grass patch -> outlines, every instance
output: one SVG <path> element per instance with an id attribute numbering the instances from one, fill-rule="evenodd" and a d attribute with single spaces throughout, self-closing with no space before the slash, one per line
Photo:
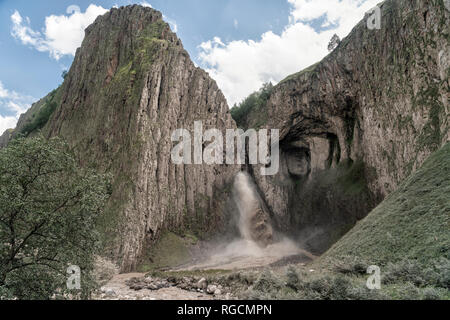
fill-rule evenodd
<path id="1" fill-rule="evenodd" d="M 369 276 L 361 263 L 350 264 L 345 267 L 341 265 L 340 269 L 330 270 L 315 269 L 313 273 L 304 268 L 297 268 L 291 265 L 285 274 L 277 274 L 268 270 L 262 272 L 253 284 L 248 289 L 241 292 L 240 296 L 245 299 L 258 300 L 281 300 L 285 299 L 300 300 L 446 300 L 450 298 L 450 292 L 448 288 L 448 261 L 440 260 L 433 264 L 433 268 L 429 268 L 410 261 L 393 264 L 382 272 L 382 284 L 380 290 L 368 290 L 366 283 Z"/>
<path id="2" fill-rule="evenodd" d="M 428 158 L 423 167 L 403 182 L 398 189 L 393 193 L 335 245 L 322 259 L 325 260 L 329 258 L 339 259 L 345 256 L 352 256 L 364 261 L 382 266 L 391 263 L 396 263 L 405 259 L 416 260 L 423 265 L 442 257 L 449 258 L 450 240 L 450 203 L 449 199 L 450 189 L 450 143 Z"/>
<path id="3" fill-rule="evenodd" d="M 171 232 L 165 232 L 153 246 L 149 251 L 143 262 L 138 267 L 138 271 L 143 272 L 147 272 L 153 270 L 159 270 L 169 268 L 173 268 L 181 265 L 190 262 L 191 258 L 191 254 L 189 248 L 189 246 L 195 243 L 194 239 L 190 237 L 185 237 L 183 238 Z"/>
<path id="4" fill-rule="evenodd" d="M 386 297 L 379 292 L 367 289 L 363 280 L 353 277 L 337 274 L 317 272 L 312 273 L 290 266 L 285 275 L 281 274 L 277 274 L 267 271 L 263 272 L 252 286 L 246 291 L 241 293 L 241 296 L 246 299 L 257 300 L 283 300 L 287 299 L 292 300 L 367 300 L 382 299 Z"/>

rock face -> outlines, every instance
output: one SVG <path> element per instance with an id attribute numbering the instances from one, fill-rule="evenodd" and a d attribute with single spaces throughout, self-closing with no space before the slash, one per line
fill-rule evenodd
<path id="1" fill-rule="evenodd" d="M 13 129 L 7 129 L 0 137 L 0 148 L 7 146 L 8 142 L 11 140 L 12 136 L 12 135 L 14 131 Z"/>
<path id="2" fill-rule="evenodd" d="M 252 170 L 257 184 L 280 229 L 292 231 L 295 236 L 306 243 L 314 251 L 324 251 L 366 214 L 383 198 L 395 189 L 400 182 L 419 167 L 428 156 L 450 139 L 449 99 L 449 12 L 443 0 L 418 1 L 400 0 L 388 0 L 380 4 L 382 15 L 381 30 L 368 30 L 365 19 L 358 24 L 347 38 L 342 41 L 336 49 L 321 62 L 284 80 L 274 88 L 264 108 L 251 113 L 247 119 L 248 127 L 255 127 L 263 123 L 265 128 L 279 128 L 281 132 L 281 168 L 278 175 L 271 177 L 261 177 L 257 166 Z"/>
<path id="3" fill-rule="evenodd" d="M 171 150 L 178 142 L 171 142 L 171 135 L 177 129 L 188 129 L 192 134 L 195 121 L 202 121 L 204 130 L 215 128 L 222 130 L 235 128 L 226 100 L 214 81 L 202 70 L 194 66 L 181 42 L 162 19 L 162 14 L 150 8 L 138 6 L 130 6 L 111 10 L 87 28 L 84 41 L 63 84 L 59 90 L 60 96 L 58 107 L 42 131 L 49 136 L 62 136 L 75 148 L 81 163 L 112 174 L 113 178 L 111 199 L 99 223 L 104 240 L 108 243 L 107 254 L 119 263 L 121 271 L 133 270 L 146 249 L 156 240 L 163 229 L 175 231 L 187 229 L 204 235 L 223 227 L 228 219 L 224 207 L 233 177 L 238 167 L 222 165 L 174 165 L 171 160 Z"/>
<path id="4" fill-rule="evenodd" d="M 59 95 L 61 87 L 50 93 L 45 97 L 34 103 L 32 105 L 28 111 L 21 115 L 17 123 L 16 128 L 6 130 L 0 137 L 0 148 L 6 147 L 10 141 L 20 135 L 35 135 L 46 123 L 51 113 L 57 106 L 59 102 Z"/>

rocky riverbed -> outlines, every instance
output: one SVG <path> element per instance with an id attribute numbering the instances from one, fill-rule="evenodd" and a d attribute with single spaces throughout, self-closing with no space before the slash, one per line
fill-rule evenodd
<path id="1" fill-rule="evenodd" d="M 209 282 L 204 278 L 200 277 L 184 277 L 180 278 L 174 277 L 162 278 L 149 276 L 142 273 L 131 273 L 125 274 L 115 275 L 108 283 L 104 285 L 94 297 L 97 300 L 211 300 L 213 299 L 226 300 L 234 299 L 230 289 L 223 286 L 217 283 Z"/>

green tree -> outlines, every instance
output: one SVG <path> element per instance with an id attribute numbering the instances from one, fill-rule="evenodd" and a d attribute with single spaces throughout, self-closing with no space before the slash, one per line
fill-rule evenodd
<path id="1" fill-rule="evenodd" d="M 54 297 L 65 297 L 70 293 L 73 297 L 88 298 L 95 285 L 91 272 L 93 268 L 93 255 L 98 247 L 98 235 L 95 229 L 95 220 L 100 213 L 108 197 L 108 177 L 89 170 L 79 168 L 67 145 L 59 137 L 47 140 L 41 136 L 31 138 L 18 138 L 10 143 L 8 147 L 0 150 L 0 297 L 16 297 L 20 299 L 48 299 Z M 66 282 L 68 278 L 67 269 L 69 265 L 78 265 L 81 270 L 81 290 L 71 291 L 67 289 Z"/>
<path id="2" fill-rule="evenodd" d="M 273 86 L 271 82 L 267 83 L 264 83 L 261 89 L 251 94 L 238 105 L 234 105 L 230 112 L 231 112 L 231 115 L 236 122 L 238 127 L 243 128 L 247 128 L 247 118 L 249 114 L 255 111 L 259 111 L 264 108 L 273 91 Z"/>
<path id="3" fill-rule="evenodd" d="M 57 108 L 59 103 L 58 98 L 58 90 L 53 90 L 49 95 L 48 99 L 36 113 L 32 118 L 19 132 L 25 136 L 26 136 L 35 131 L 42 129 L 46 124 L 49 120 L 51 116 Z"/>

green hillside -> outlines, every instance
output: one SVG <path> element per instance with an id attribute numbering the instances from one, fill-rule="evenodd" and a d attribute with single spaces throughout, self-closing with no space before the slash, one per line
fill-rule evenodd
<path id="1" fill-rule="evenodd" d="M 343 259 L 347 256 L 351 256 L 371 264 L 384 265 L 388 263 L 394 263 L 406 259 L 413 259 L 424 265 L 442 257 L 449 259 L 450 239 L 450 143 L 447 143 L 443 148 L 431 156 L 420 169 L 402 183 L 402 185 L 326 253 L 321 260 L 325 262 L 330 259 Z"/>
<path id="2" fill-rule="evenodd" d="M 259 276 L 253 287 L 243 294 L 248 299 L 330 299 L 334 300 L 361 299 L 411 299 L 415 300 L 450 299 L 450 142 L 444 147 L 429 157 L 422 167 L 402 183 L 398 190 L 394 192 L 327 252 L 309 266 L 291 266 L 286 273 L 282 270 L 267 271 Z M 367 269 L 371 265 L 380 266 L 381 290 L 369 290 L 365 284 L 369 277 Z"/>

